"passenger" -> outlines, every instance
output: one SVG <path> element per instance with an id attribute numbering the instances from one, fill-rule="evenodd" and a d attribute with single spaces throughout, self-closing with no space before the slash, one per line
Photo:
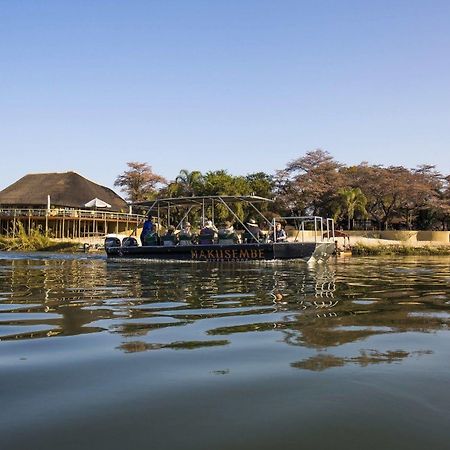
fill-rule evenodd
<path id="1" fill-rule="evenodd" d="M 154 231 L 154 224 L 152 220 L 152 217 L 148 216 L 144 223 L 142 231 L 140 235 L 140 238 L 142 245 L 145 245 L 147 235 L 152 234 Z"/>
<path id="2" fill-rule="evenodd" d="M 259 227 L 254 219 L 250 219 L 248 223 L 246 224 L 248 229 L 248 231 L 246 230 L 244 234 L 244 239 L 246 243 L 258 243 L 263 238 L 263 234 L 260 229 Z"/>
<path id="3" fill-rule="evenodd" d="M 142 245 L 147 246 L 161 245 L 160 244 L 160 239 L 157 232 L 155 231 L 156 232 L 148 233 L 146 234 L 142 243 Z"/>
<path id="4" fill-rule="evenodd" d="M 237 233 L 236 233 L 232 224 L 228 221 L 226 221 L 223 227 L 219 229 L 218 234 L 219 244 L 230 244 L 239 243 L 239 237 Z"/>
<path id="5" fill-rule="evenodd" d="M 180 232 L 178 236 L 179 236 L 179 241 L 180 245 L 192 245 L 194 236 L 191 230 L 191 224 L 188 222 L 186 222 L 185 225 Z"/>
<path id="6" fill-rule="evenodd" d="M 162 239 L 164 247 L 165 246 L 173 246 L 177 244 L 178 242 L 178 237 L 174 226 L 170 225 L 172 226 L 169 226 L 165 234 Z"/>
<path id="7" fill-rule="evenodd" d="M 275 226 L 275 233 L 271 232 L 271 240 L 274 242 L 286 242 L 287 240 L 287 236 L 285 231 L 282 227 L 281 223 L 277 222 Z"/>
<path id="8" fill-rule="evenodd" d="M 215 243 L 215 240 L 217 236 L 218 231 L 217 229 L 211 220 L 208 220 L 205 226 L 200 230 L 199 241 L 200 244 L 211 244 Z"/>

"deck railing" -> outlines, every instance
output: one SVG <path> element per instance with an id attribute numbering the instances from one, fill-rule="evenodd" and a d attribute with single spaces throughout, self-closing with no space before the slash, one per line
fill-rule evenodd
<path id="1" fill-rule="evenodd" d="M 135 222 L 145 219 L 143 215 L 109 211 L 76 209 L 56 208 L 47 209 L 25 208 L 0 208 L 0 217 L 3 219 L 36 218 L 63 219 L 69 219 L 73 220 L 77 219 L 90 220 L 104 220 L 111 221 L 115 220 L 124 221 Z"/>

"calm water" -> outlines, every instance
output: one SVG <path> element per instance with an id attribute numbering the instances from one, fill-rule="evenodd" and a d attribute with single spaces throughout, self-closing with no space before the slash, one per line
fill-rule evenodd
<path id="1" fill-rule="evenodd" d="M 199 263 L 110 262 L 100 257 L 0 254 L 0 449 L 297 449 L 448 449 L 450 436 L 450 258 L 395 259 L 352 258 L 313 268 L 301 263 L 227 265 Z"/>

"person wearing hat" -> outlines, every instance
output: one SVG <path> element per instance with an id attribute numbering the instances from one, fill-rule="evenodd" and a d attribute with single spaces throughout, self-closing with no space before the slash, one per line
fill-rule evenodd
<path id="1" fill-rule="evenodd" d="M 182 245 L 191 245 L 194 236 L 191 229 L 191 224 L 187 221 L 179 234 L 179 244 Z"/>
<path id="2" fill-rule="evenodd" d="M 247 229 L 244 234 L 244 239 L 246 243 L 258 243 L 263 236 L 263 235 L 258 225 L 254 219 L 250 219 L 247 223 Z"/>

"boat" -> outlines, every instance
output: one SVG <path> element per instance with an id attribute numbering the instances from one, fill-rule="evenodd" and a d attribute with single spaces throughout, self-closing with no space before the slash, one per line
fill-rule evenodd
<path id="1" fill-rule="evenodd" d="M 270 221 L 258 208 L 260 204 L 273 202 L 273 200 L 257 196 L 199 196 L 175 198 L 163 198 L 148 202 L 141 202 L 134 205 L 148 208 L 147 217 L 152 218 L 158 225 L 163 220 L 167 228 L 171 226 L 176 232 L 180 230 L 190 217 L 197 213 L 202 227 L 207 223 L 207 215 L 213 223 L 217 207 L 234 219 L 239 235 L 248 237 L 241 242 L 235 242 L 229 239 L 217 239 L 190 241 L 177 243 L 165 240 L 160 226 L 157 227 L 156 235 L 157 241 L 150 245 L 142 245 L 134 230 L 131 236 L 120 239 L 116 236 L 105 237 L 105 250 L 108 258 L 116 258 L 165 260 L 202 261 L 229 262 L 259 260 L 286 260 L 297 259 L 307 261 L 325 261 L 335 252 L 334 225 L 333 219 L 316 216 L 296 216 L 278 217 Z M 255 236 L 250 223 L 245 223 L 232 208 L 233 204 L 244 204 L 267 230 L 264 237 Z M 283 223 L 290 228 L 289 238 L 284 242 L 277 241 L 276 234 L 269 230 L 274 230 L 277 222 Z"/>

